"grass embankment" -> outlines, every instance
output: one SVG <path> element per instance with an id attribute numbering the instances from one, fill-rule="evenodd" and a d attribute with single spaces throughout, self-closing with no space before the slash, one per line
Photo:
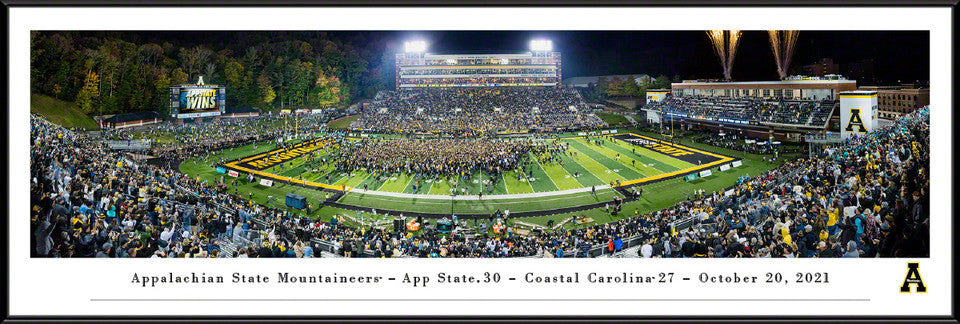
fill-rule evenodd
<path id="1" fill-rule="evenodd" d="M 359 115 L 355 115 L 353 116 L 349 116 L 340 118 L 332 121 L 327 124 L 327 129 L 348 129 L 352 122 L 358 119 Z"/>
<path id="2" fill-rule="evenodd" d="M 597 112 L 596 115 L 602 119 L 606 123 L 611 126 L 627 125 L 631 124 L 629 120 L 625 117 L 619 114 L 606 112 Z"/>
<path id="3" fill-rule="evenodd" d="M 81 112 L 75 103 L 70 102 L 43 95 L 36 94 L 32 94 L 30 108 L 31 113 L 40 114 L 50 121 L 66 128 L 77 128 L 85 130 L 98 130 L 99 126 L 94 119 Z"/>

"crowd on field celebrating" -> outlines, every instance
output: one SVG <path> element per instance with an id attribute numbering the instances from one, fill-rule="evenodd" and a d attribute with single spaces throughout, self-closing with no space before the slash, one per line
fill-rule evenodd
<path id="1" fill-rule="evenodd" d="M 621 213 L 634 215 L 615 222 L 576 229 L 537 232 L 522 235 L 510 226 L 500 235 L 465 236 L 456 228 L 450 236 L 424 231 L 418 235 L 383 228 L 343 226 L 342 216 L 331 219 L 313 219 L 255 204 L 236 192 L 230 193 L 215 184 L 186 176 L 170 166 L 134 163 L 121 154 L 107 150 L 95 137 L 67 130 L 39 118 L 31 118 L 31 253 L 36 257 L 318 257 L 321 242 L 327 242 L 339 253 L 349 256 L 402 257 L 561 257 L 584 256 L 586 251 L 599 248 L 609 253 L 623 250 L 625 240 L 642 240 L 637 253 L 645 257 L 922 257 L 929 254 L 929 108 L 922 108 L 866 135 L 861 135 L 811 157 L 794 160 L 754 177 L 742 177 L 731 190 L 699 193 L 665 210 L 641 214 L 625 209 Z M 447 149 L 417 148 L 415 143 L 396 142 L 391 147 L 369 142 L 368 164 L 382 157 L 382 168 L 400 167 L 399 149 L 414 151 L 424 163 Z M 456 146 L 446 142 L 435 144 L 499 154 L 499 149 L 523 151 L 523 144 L 465 141 Z M 471 224 L 486 229 L 509 215 L 500 213 L 487 219 L 457 220 L 458 228 Z M 670 224 L 681 219 L 693 219 L 691 230 L 675 233 Z M 235 247 L 230 255 L 221 255 L 225 243 Z M 363 152 L 366 143 L 360 142 L 358 152 Z M 471 164 L 453 164 L 463 168 Z"/>
<path id="2" fill-rule="evenodd" d="M 386 173 L 400 173 L 449 176 L 470 175 L 478 171 L 484 171 L 490 174 L 498 174 L 503 171 L 514 169 L 526 156 L 530 149 L 530 143 L 522 141 L 480 139 L 440 139 L 418 140 L 409 139 L 391 140 L 366 139 L 343 145 L 340 156 L 334 156 L 338 170 L 349 171 L 358 170 L 362 168 L 370 171 Z"/>
<path id="3" fill-rule="evenodd" d="M 359 119 L 352 124 L 352 128 L 391 133 L 416 132 L 479 133 L 561 128 L 577 129 L 601 126 L 603 121 L 588 111 L 586 104 L 573 89 L 553 87 L 503 87 L 497 88 L 433 89 L 403 90 L 397 92 L 387 91 L 378 93 L 369 108 L 365 108 Z"/>
<path id="4" fill-rule="evenodd" d="M 491 193 L 504 171 L 518 171 L 518 178 L 534 177 L 532 163 L 563 163 L 562 155 L 569 149 L 569 144 L 563 143 L 558 139 L 540 136 L 522 139 L 475 138 L 403 139 L 384 139 L 364 138 L 353 140 L 335 135 L 328 137 L 332 140 L 330 154 L 322 156 L 310 155 L 303 161 L 306 168 L 318 169 L 331 166 L 338 172 L 352 172 L 362 170 L 373 174 L 373 178 L 382 181 L 392 175 L 397 176 L 405 174 L 414 176 L 413 184 L 415 193 L 420 186 L 420 180 L 431 180 L 446 179 L 454 183 L 468 179 L 481 172 L 489 181 L 484 183 L 487 193 Z M 479 194 L 483 189 L 461 188 L 465 194 Z M 329 173 L 323 181 L 330 182 Z"/>
<path id="5" fill-rule="evenodd" d="M 836 101 L 826 100 L 822 101 L 810 100 L 797 100 L 742 97 L 677 96 L 679 97 L 669 97 L 661 101 L 652 103 L 647 108 L 666 113 L 680 114 L 696 118 L 730 119 L 740 121 L 749 121 L 769 123 L 822 126 L 834 108 Z"/>

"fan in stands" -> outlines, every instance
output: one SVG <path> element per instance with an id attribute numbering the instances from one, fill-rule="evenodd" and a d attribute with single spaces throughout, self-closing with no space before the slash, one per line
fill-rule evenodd
<path id="1" fill-rule="evenodd" d="M 31 196 L 32 256 L 42 257 L 315 257 L 321 249 L 356 248 L 355 256 L 422 256 L 460 257 L 581 256 L 616 237 L 643 241 L 642 256 L 669 257 L 701 255 L 711 257 L 831 257 L 842 256 L 922 257 L 928 255 L 929 219 L 929 108 L 923 108 L 899 118 L 887 126 L 806 159 L 792 160 L 777 168 L 745 180 L 733 188 L 733 194 L 709 193 L 655 212 L 602 225 L 521 236 L 497 223 L 504 236 L 466 238 L 460 235 L 442 236 L 430 232 L 417 236 L 368 227 L 360 228 L 343 226 L 341 222 L 306 218 L 284 210 L 252 203 L 236 194 L 217 191 L 212 184 L 187 177 L 165 165 L 127 163 L 123 154 L 107 150 L 94 136 L 68 130 L 37 116 L 31 116 Z M 672 232 L 669 221 L 685 215 L 695 216 L 700 223 L 713 224 L 711 232 Z M 239 129 L 257 129 L 257 121 L 235 124 Z M 241 143 L 249 140 L 245 136 L 227 137 Z M 206 126 L 193 132 L 212 132 Z"/>

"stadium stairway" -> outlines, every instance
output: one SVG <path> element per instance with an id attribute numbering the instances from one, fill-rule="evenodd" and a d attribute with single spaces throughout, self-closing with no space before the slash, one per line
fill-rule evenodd
<path id="1" fill-rule="evenodd" d="M 224 240 L 219 242 L 220 248 L 221 248 L 220 255 L 221 258 L 228 258 L 233 257 L 233 253 L 237 250 L 237 245 L 233 242 L 229 240 Z"/>

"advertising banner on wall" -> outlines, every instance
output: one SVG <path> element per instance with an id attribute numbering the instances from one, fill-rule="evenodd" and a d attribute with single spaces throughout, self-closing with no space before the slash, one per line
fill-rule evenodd
<path id="1" fill-rule="evenodd" d="M 272 187 L 273 183 L 273 181 L 272 180 L 264 179 L 260 179 L 259 184 L 265 186 Z"/>

